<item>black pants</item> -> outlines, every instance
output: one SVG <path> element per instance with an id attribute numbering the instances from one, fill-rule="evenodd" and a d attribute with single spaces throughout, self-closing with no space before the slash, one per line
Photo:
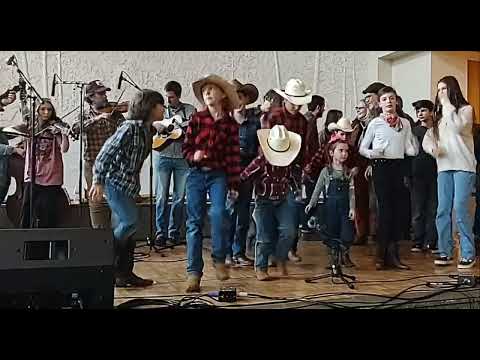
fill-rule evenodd
<path id="1" fill-rule="evenodd" d="M 436 173 L 434 177 L 420 177 L 418 176 L 413 179 L 412 185 L 414 203 L 413 206 L 413 218 L 414 238 L 415 244 L 424 247 L 429 246 L 435 248 L 437 243 L 436 214 L 438 201 L 437 200 L 437 184 Z"/>
<path id="2" fill-rule="evenodd" d="M 377 159 L 373 161 L 373 179 L 378 203 L 377 222 L 377 261 L 382 261 L 388 264 L 392 262 L 394 257 L 399 258 L 398 251 L 398 241 L 401 239 L 404 228 L 405 210 L 405 206 L 402 206 L 404 193 L 404 183 L 403 181 L 404 173 L 401 160 Z"/>
<path id="3" fill-rule="evenodd" d="M 33 202 L 32 200 L 33 207 L 34 227 L 45 228 L 53 228 L 57 226 L 58 222 L 57 206 L 59 197 L 62 190 L 60 185 L 44 186 L 35 184 L 33 188 Z M 30 228 L 30 192 L 31 182 L 26 182 L 24 188 L 22 209 L 21 228 Z"/>

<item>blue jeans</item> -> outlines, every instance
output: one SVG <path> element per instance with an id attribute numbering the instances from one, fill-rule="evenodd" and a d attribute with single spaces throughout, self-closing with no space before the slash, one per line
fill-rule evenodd
<path id="1" fill-rule="evenodd" d="M 291 245 L 291 251 L 297 252 L 298 247 L 299 235 L 298 231 L 301 222 L 304 215 L 304 211 L 305 205 L 304 201 L 299 201 L 295 200 L 295 195 L 294 197 L 293 191 L 290 191 L 287 198 L 291 211 L 290 217 L 291 216 L 294 223 L 295 231 L 295 236 L 293 241 Z"/>
<path id="2" fill-rule="evenodd" d="M 474 218 L 473 232 L 476 237 L 480 236 L 480 176 L 477 171 L 476 180 L 476 187 L 475 198 L 476 206 Z"/>
<path id="3" fill-rule="evenodd" d="M 438 236 L 438 242 L 440 254 L 444 256 L 452 257 L 454 245 L 452 235 L 452 208 L 456 209 L 455 210 L 457 226 L 460 233 L 460 250 L 461 258 L 471 259 L 475 259 L 475 251 L 474 240 L 472 232 L 473 220 L 469 213 L 469 199 L 474 189 L 475 181 L 475 173 L 462 171 L 443 171 L 438 173 L 438 205 L 436 221 Z"/>
<path id="4" fill-rule="evenodd" d="M 277 260 L 283 262 L 287 260 L 289 251 L 296 235 L 298 223 L 296 217 L 292 215 L 292 208 L 287 199 L 279 201 L 275 201 L 264 199 L 257 199 L 253 215 L 257 229 L 257 239 L 255 247 L 255 269 L 265 271 L 268 267 L 268 256 L 276 254 Z"/>
<path id="5" fill-rule="evenodd" d="M 252 198 L 253 184 L 249 181 L 241 183 L 239 190 L 239 196 L 237 201 L 233 204 L 227 200 L 227 211 L 230 216 L 230 223 L 229 244 L 227 254 L 232 256 L 245 256 L 247 235 L 249 228 L 251 215 L 250 214 L 250 205 Z"/>
<path id="6" fill-rule="evenodd" d="M 138 212 L 135 199 L 126 195 L 116 189 L 107 181 L 104 188 L 107 201 L 112 212 L 112 226 L 115 239 L 117 243 L 124 242 L 135 233 L 138 220 Z"/>
<path id="7" fill-rule="evenodd" d="M 170 238 L 178 241 L 180 234 L 180 229 L 184 219 L 183 213 L 184 207 L 185 189 L 188 169 L 188 165 L 185 159 L 163 157 L 154 152 L 153 163 L 155 171 L 156 193 L 156 234 L 166 238 Z M 169 196 L 170 183 L 172 172 L 174 184 L 172 198 L 172 203 L 169 216 L 167 222 L 167 208 Z"/>
<path id="8" fill-rule="evenodd" d="M 207 205 L 207 192 L 211 203 L 209 212 L 212 243 L 212 256 L 214 263 L 224 263 L 227 251 L 228 241 L 228 220 L 225 206 L 227 191 L 227 185 L 226 174 L 222 171 L 205 171 L 195 168 L 190 168 L 187 178 L 187 192 L 186 196 L 187 202 L 187 217 L 186 230 L 187 252 L 187 273 L 202 277 L 204 264 L 202 256 L 203 240 L 203 235 L 202 231 Z"/>

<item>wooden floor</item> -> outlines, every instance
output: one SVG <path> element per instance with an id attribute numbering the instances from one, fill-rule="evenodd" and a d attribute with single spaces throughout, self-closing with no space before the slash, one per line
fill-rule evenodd
<path id="1" fill-rule="evenodd" d="M 363 246 L 353 246 L 352 251 L 352 259 L 357 266 L 349 269 L 344 268 L 344 272 L 355 275 L 358 282 L 353 290 L 342 284 L 332 284 L 331 279 L 324 279 L 314 283 L 306 283 L 304 279 L 320 274 L 326 273 L 327 257 L 325 245 L 317 241 L 301 241 L 299 245 L 299 253 L 303 260 L 299 264 L 288 262 L 289 277 L 266 282 L 260 282 L 256 280 L 253 268 L 232 268 L 230 272 L 231 279 L 223 282 L 216 280 L 209 251 L 205 248 L 203 255 L 205 266 L 201 286 L 202 294 L 218 290 L 222 287 L 235 287 L 237 291 L 241 291 L 273 297 L 286 297 L 291 298 L 306 297 L 321 293 L 333 293 L 332 298 L 345 299 L 345 296 L 335 295 L 344 292 L 351 292 L 350 297 L 354 297 L 356 293 L 369 293 L 392 296 L 410 286 L 428 281 L 454 281 L 447 276 L 460 273 L 455 264 L 447 267 L 435 267 L 433 263 L 434 256 L 429 253 L 410 253 L 410 243 L 402 243 L 401 249 L 402 261 L 411 266 L 412 270 L 396 270 L 376 271 L 374 267 L 374 244 Z M 115 306 L 135 297 L 144 298 L 149 298 L 169 296 L 179 299 L 185 295 L 186 281 L 186 250 L 184 245 L 157 253 L 153 252 L 135 264 L 135 272 L 142 277 L 151 278 L 156 282 L 154 286 L 143 289 L 115 289 Z M 237 304 L 260 304 L 269 300 L 248 297 L 239 299 Z M 473 273 L 478 276 L 480 272 L 478 262 L 473 269 L 469 269 L 466 273 Z M 135 251 L 149 253 L 149 247 L 140 247 Z M 275 268 L 270 268 L 271 275 L 275 275 Z M 426 276 L 418 279 L 407 280 L 417 276 Z M 428 291 L 426 287 L 419 287 L 420 291 Z M 400 280 L 389 282 L 377 282 L 375 281 Z M 217 303 L 221 305 L 232 306 L 226 303 Z"/>

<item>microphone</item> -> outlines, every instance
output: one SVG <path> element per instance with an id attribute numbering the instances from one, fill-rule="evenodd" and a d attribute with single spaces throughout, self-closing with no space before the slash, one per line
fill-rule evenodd
<path id="1" fill-rule="evenodd" d="M 53 77 L 52 86 L 51 97 L 55 97 L 55 88 L 57 83 L 56 82 L 56 75 L 57 77 L 56 72 Z"/>
<path id="2" fill-rule="evenodd" d="M 6 62 L 7 65 L 12 65 L 15 59 L 15 55 L 12 55 Z"/>
<path id="3" fill-rule="evenodd" d="M 121 71 L 118 83 L 117 89 L 121 89 L 121 84 L 124 79 L 123 76 L 123 71 Z"/>

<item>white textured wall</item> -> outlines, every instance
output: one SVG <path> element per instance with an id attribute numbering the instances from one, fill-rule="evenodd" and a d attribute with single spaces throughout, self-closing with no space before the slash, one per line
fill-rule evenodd
<path id="1" fill-rule="evenodd" d="M 276 70 L 272 51 L 85 51 L 64 51 L 62 55 L 62 79 L 72 81 L 76 80 L 87 82 L 94 79 L 101 79 L 113 89 L 108 99 L 114 101 L 120 93 L 116 87 L 121 69 L 130 74 L 135 82 L 141 87 L 157 89 L 163 92 L 163 86 L 169 80 L 175 79 L 184 86 L 183 100 L 198 105 L 193 96 L 190 84 L 200 76 L 207 73 L 216 73 L 227 78 L 235 77 L 244 82 L 254 82 L 258 87 L 261 95 L 271 88 L 276 86 Z M 328 108 L 343 109 L 344 65 L 346 70 L 345 105 L 347 110 L 346 115 L 350 117 L 354 114 L 355 96 L 353 77 L 353 64 L 355 60 L 357 100 L 361 98 L 361 90 L 371 82 L 377 80 L 378 65 L 376 60 L 381 52 L 340 51 L 342 52 L 321 51 L 319 55 L 317 93 L 326 98 Z M 44 95 L 43 67 L 43 51 L 0 51 L 0 91 L 18 83 L 18 77 L 13 68 L 5 65 L 5 61 L 11 54 L 16 54 L 21 68 L 26 72 L 27 68 L 31 80 L 36 89 Z M 283 85 L 291 76 L 303 79 L 313 89 L 316 51 L 278 51 L 280 77 Z M 71 195 L 78 182 L 78 141 L 65 156 L 65 185 Z M 63 100 L 58 96 L 53 100 L 59 109 L 59 116 L 78 106 L 78 93 L 70 86 L 63 86 Z M 5 112 L 0 114 L 0 126 L 20 122 L 17 103 L 7 108 Z M 49 94 L 53 75 L 58 69 L 57 52 L 47 52 L 47 85 Z M 142 172 L 142 193 L 148 193 L 148 159 Z M 129 99 L 135 91 L 130 86 L 122 99 Z M 67 122 L 72 122 L 74 117 L 68 117 Z"/>
<path id="2" fill-rule="evenodd" d="M 422 99 L 430 99 L 431 95 L 431 53 L 426 51 L 422 52 L 416 52 L 392 61 L 392 85 L 396 90 L 398 94 L 402 96 L 404 107 L 403 105 L 403 110 L 415 119 L 415 112 L 411 104 L 415 101 Z"/>
<path id="3" fill-rule="evenodd" d="M 438 80 L 447 75 L 452 75 L 456 77 L 459 82 L 462 91 L 465 97 L 468 98 L 467 89 L 467 81 L 468 77 L 467 70 L 468 69 L 467 60 L 473 60 L 480 61 L 480 52 L 466 51 L 437 51 L 432 53 L 432 79 L 431 90 L 432 98 L 435 99 Z"/>

